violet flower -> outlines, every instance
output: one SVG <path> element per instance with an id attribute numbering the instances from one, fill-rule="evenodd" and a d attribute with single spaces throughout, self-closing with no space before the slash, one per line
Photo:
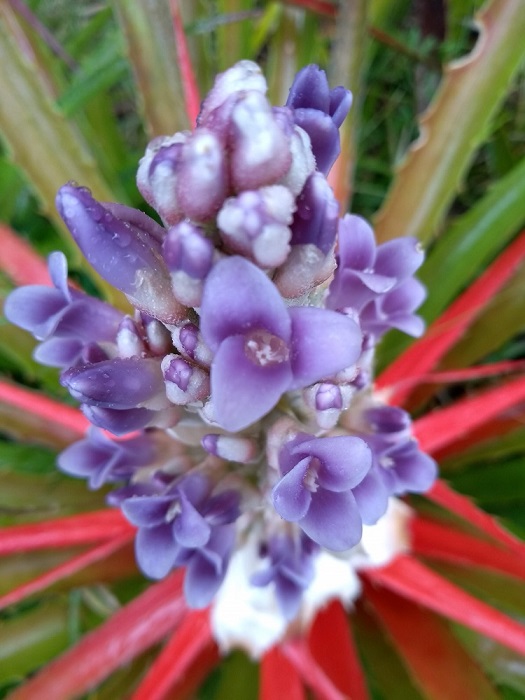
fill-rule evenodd
<path id="1" fill-rule="evenodd" d="M 69 286 L 67 278 L 67 263 L 64 254 L 56 251 L 49 256 L 49 272 L 55 288 L 38 285 L 22 287 L 12 292 L 6 300 L 4 311 L 6 318 L 20 327 L 31 332 L 36 339 L 43 341 L 35 350 L 35 359 L 42 364 L 61 368 L 73 366 L 81 359 L 84 352 L 95 344 L 104 345 L 114 343 L 117 329 L 123 317 L 121 313 L 109 305 L 97 299 L 89 297 Z"/>
<path id="2" fill-rule="evenodd" d="M 118 441 L 109 439 L 100 431 L 91 427 L 86 438 L 70 445 L 59 455 L 57 465 L 63 471 L 71 475 L 88 479 L 89 487 L 95 490 L 105 483 L 116 482 L 131 478 L 139 466 L 145 466 L 152 462 L 156 455 L 156 449 L 151 439 L 145 434 Z"/>
<path id="3" fill-rule="evenodd" d="M 352 490 L 364 479 L 372 464 L 372 455 L 366 443 L 361 438 L 345 436 L 318 438 L 305 434 L 300 434 L 284 445 L 279 454 L 279 464 L 282 478 L 272 491 L 272 498 L 275 509 L 285 520 L 298 523 L 301 528 L 313 541 L 330 550 L 339 551 L 345 550 L 357 544 L 361 536 L 361 520 Z"/>
<path id="4" fill-rule="evenodd" d="M 288 620 L 293 620 L 300 607 L 303 594 L 314 578 L 314 571 L 313 560 L 319 549 L 311 540 L 304 536 L 293 538 L 287 535 L 275 535 L 269 539 L 267 546 L 262 548 L 263 560 L 269 560 L 267 568 L 256 572 L 251 576 L 250 581 L 252 585 L 262 587 L 274 583 L 277 600 L 284 617 Z"/>
<path id="5" fill-rule="evenodd" d="M 360 354 L 361 336 L 356 323 L 344 316 L 327 310 L 310 307 L 287 309 L 276 289 L 264 273 L 247 261 L 239 257 L 231 257 L 220 262 L 215 266 L 206 281 L 201 309 L 201 330 L 205 341 L 215 354 L 211 368 L 211 396 L 217 423 L 229 431 L 241 430 L 262 417 L 276 405 L 283 393 L 292 389 L 305 387 L 354 363 Z"/>
<path id="6" fill-rule="evenodd" d="M 239 515 L 239 494 L 231 490 L 212 495 L 212 485 L 206 477 L 197 473 L 193 473 L 179 480 L 160 493 L 148 495 L 134 495 L 122 501 L 122 511 L 131 523 L 139 528 L 136 541 L 137 560 L 144 573 L 152 578 L 163 578 L 174 566 L 187 565 L 190 582 L 187 586 L 187 601 L 195 607 L 204 607 L 217 589 L 225 573 L 227 560 L 230 554 L 234 539 L 232 525 Z"/>

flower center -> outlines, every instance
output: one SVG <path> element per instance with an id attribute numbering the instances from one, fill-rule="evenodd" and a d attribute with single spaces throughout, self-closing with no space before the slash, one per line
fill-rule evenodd
<path id="1" fill-rule="evenodd" d="M 285 342 L 280 338 L 262 329 L 258 329 L 246 335 L 244 348 L 246 356 L 256 365 L 261 366 L 273 365 L 285 362 L 289 359 L 289 350 Z"/>
<path id="2" fill-rule="evenodd" d="M 182 512 L 180 503 L 177 498 L 170 506 L 166 514 L 165 519 L 165 523 L 170 523 Z"/>
<path id="3" fill-rule="evenodd" d="M 308 468 L 303 478 L 303 487 L 312 493 L 316 493 L 318 489 L 317 476 L 318 469 L 319 465 L 319 460 L 316 458 L 311 458 Z"/>

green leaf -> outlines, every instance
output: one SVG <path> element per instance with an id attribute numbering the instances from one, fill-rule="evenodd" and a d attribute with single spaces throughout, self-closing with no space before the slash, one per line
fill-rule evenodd
<path id="1" fill-rule="evenodd" d="M 0 681 L 19 679 L 53 658 L 68 646 L 68 610 L 66 600 L 55 600 L 2 623 L 0 627 Z"/>
<path id="2" fill-rule="evenodd" d="M 425 241 L 435 234 L 455 195 L 477 149 L 485 138 L 492 118 L 506 95 L 509 84 L 518 69 L 525 54 L 525 14 L 522 0 L 491 0 L 479 17 L 481 33 L 474 50 L 465 58 L 449 66 L 439 90 L 420 123 L 421 131 L 420 137 L 412 146 L 397 174 L 386 201 L 376 217 L 376 234 L 380 242 L 400 235 L 414 235 Z"/>
<path id="3" fill-rule="evenodd" d="M 513 338 L 525 329 L 525 318 L 523 302 L 525 295 L 525 265 L 521 265 L 511 280 L 490 303 L 484 311 L 470 328 L 467 334 L 455 346 L 443 360 L 442 366 L 446 368 L 455 367 L 460 367 L 473 364 L 502 347 L 504 343 Z"/>
<path id="4" fill-rule="evenodd" d="M 69 117 L 84 107 L 89 100 L 100 92 L 111 87 L 120 81 L 127 72 L 128 68 L 127 63 L 122 54 L 122 49 L 119 34 L 115 31 L 106 33 L 103 42 L 98 44 L 97 51 L 89 56 L 66 89 L 60 96 L 57 102 L 65 116 Z"/>
<path id="5" fill-rule="evenodd" d="M 432 291 L 420 312 L 428 322 L 434 320 L 466 285 L 476 277 L 486 264 L 492 261 L 525 221 L 525 158 L 520 163 L 505 177 L 492 186 L 488 193 L 466 214 L 456 219 L 447 232 L 437 242 L 424 264 L 418 276 Z M 445 274 L 446 284 L 441 283 Z"/>
<path id="6" fill-rule="evenodd" d="M 126 42 L 128 57 L 132 67 L 138 92 L 139 107 L 143 114 L 149 136 L 168 135 L 188 127 L 188 118 L 186 113 L 183 86 L 174 39 L 169 3 L 165 0 L 151 0 L 147 2 L 136 2 L 132 0 L 112 0 L 116 15 Z"/>
<path id="7" fill-rule="evenodd" d="M 54 473 L 56 469 L 56 452 L 40 447 L 23 444 L 7 442 L 2 441 L 0 444 L 0 471 L 8 470 L 24 474 L 44 474 Z"/>
<path id="8" fill-rule="evenodd" d="M 0 103 L 0 129 L 9 147 L 12 157 L 25 172 L 39 196 L 45 212 L 65 232 L 65 227 L 54 206 L 55 195 L 60 186 L 72 179 L 89 186 L 96 198 L 105 201 L 112 200 L 112 192 L 100 176 L 96 164 L 77 129 L 57 109 L 50 94 L 40 78 L 39 72 L 17 43 L 7 21 L 0 21 L 0 65 L 9 66 L 9 70 L 0 70 L 0 93 L 3 97 Z M 67 231 L 64 241 L 74 259 L 79 261 L 79 254 Z M 5 20 L 5 4 L 0 6 L 0 20 Z"/>

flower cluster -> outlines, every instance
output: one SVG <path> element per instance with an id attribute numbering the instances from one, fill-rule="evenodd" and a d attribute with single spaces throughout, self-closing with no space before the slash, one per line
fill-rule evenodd
<path id="1" fill-rule="evenodd" d="M 257 65 L 244 60 L 219 76 L 203 103 L 196 128 L 151 142 L 137 172 L 138 188 L 158 214 L 162 225 L 134 208 L 94 201 L 88 189 L 67 183 L 57 194 L 57 208 L 87 260 L 106 280 L 124 293 L 135 311 L 129 316 L 69 286 L 64 255 L 55 252 L 48 263 L 54 288 L 31 286 L 13 292 L 6 302 L 6 316 L 41 341 L 35 353 L 39 362 L 61 368 L 61 380 L 93 425 L 85 439 L 63 451 L 58 466 L 67 473 L 86 478 L 93 489 L 107 483 L 119 485 L 108 498 L 138 530 L 136 544 L 137 562 L 146 575 L 159 579 L 178 566 L 186 566 L 185 593 L 190 606 L 203 607 L 213 602 L 212 622 L 218 640 L 225 646 L 240 642 L 257 654 L 283 634 L 291 620 L 306 620 L 332 596 L 348 602 L 357 590 L 355 568 L 385 561 L 372 535 L 383 538 L 407 512 L 393 496 L 426 490 L 436 477 L 435 463 L 418 449 L 406 412 L 382 404 L 372 388 L 374 346 L 390 327 L 419 336 L 423 322 L 414 314 L 425 293 L 413 276 L 424 257 L 415 239 L 401 238 L 376 247 L 372 229 L 356 215 L 339 219 L 339 207 L 325 177 L 340 152 L 339 129 L 351 105 L 351 94 L 341 86 L 330 90 L 324 72 L 310 65 L 298 73 L 284 107 L 271 107 L 266 97 L 266 83 Z M 247 607 L 246 615 L 230 615 L 232 605 Z M 248 627 L 256 615 L 255 632 Z"/>

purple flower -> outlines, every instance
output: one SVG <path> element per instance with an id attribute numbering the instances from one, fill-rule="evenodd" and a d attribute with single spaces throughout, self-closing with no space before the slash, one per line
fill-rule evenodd
<path id="1" fill-rule="evenodd" d="M 170 273 L 173 293 L 180 302 L 188 306 L 199 306 L 201 301 L 203 281 L 209 272 L 213 264 L 214 250 L 213 243 L 204 236 L 204 232 L 188 221 L 183 221 L 169 229 L 163 244 L 163 256 Z"/>
<path id="2" fill-rule="evenodd" d="M 54 287 L 31 285 L 14 290 L 6 299 L 4 312 L 9 321 L 32 333 L 36 339 L 44 341 L 35 350 L 35 359 L 43 364 L 58 367 L 68 367 L 76 364 L 85 352 L 96 343 L 114 343 L 119 325 L 123 317 L 121 313 L 104 302 L 90 297 L 70 287 L 67 280 L 67 262 L 65 256 L 58 251 L 49 255 L 49 271 Z"/>
<path id="3" fill-rule="evenodd" d="M 273 503 L 277 513 L 287 521 L 296 522 L 313 541 L 330 550 L 339 551 L 348 549 L 356 544 L 361 537 L 361 519 L 352 490 L 364 479 L 372 464 L 372 455 L 366 443 L 361 438 L 346 436 L 317 438 L 301 433 L 284 445 L 279 454 L 279 467 L 283 477 L 274 488 L 272 494 Z"/>
<path id="4" fill-rule="evenodd" d="M 303 592 L 307 589 L 314 577 L 314 570 L 313 561 L 318 550 L 317 546 L 305 536 L 293 537 L 284 534 L 271 537 L 262 555 L 269 560 L 269 566 L 251 576 L 250 581 L 253 586 L 263 587 L 274 582 L 277 601 L 286 620 L 291 620 L 297 615 L 302 599 Z"/>
<path id="5" fill-rule="evenodd" d="M 211 496 L 211 483 L 206 477 L 198 473 L 193 473 L 181 479 L 159 493 L 132 496 L 123 500 L 121 506 L 127 519 L 139 528 L 136 540 L 136 552 L 139 565 L 145 574 L 153 578 L 163 578 L 174 566 L 187 565 L 185 588 L 187 602 L 194 607 L 203 607 L 208 603 L 222 581 L 234 541 L 235 534 L 232 526 L 239 514 L 239 494 L 231 489 Z"/>
<path id="6" fill-rule="evenodd" d="M 271 268 L 280 265 L 285 261 L 290 249 L 289 243 L 291 235 L 290 226 L 295 203 L 290 191 L 282 185 L 275 185 L 254 190 L 246 191 L 234 198 L 227 199 L 217 217 L 217 222 L 221 237 L 229 250 L 243 255 L 251 259 L 262 268 Z"/>
<path id="7" fill-rule="evenodd" d="M 239 257 L 231 257 L 220 262 L 215 266 L 206 281 L 201 309 L 201 330 L 205 341 L 215 354 L 211 367 L 211 397 L 216 421 L 228 431 L 241 430 L 263 416 L 275 406 L 284 392 L 297 388 L 302 388 L 342 370 L 357 361 L 361 347 L 361 335 L 355 322 L 338 313 L 312 307 L 287 308 L 276 288 L 264 273 L 252 264 Z"/>
<path id="8" fill-rule="evenodd" d="M 411 435 L 411 417 L 399 407 L 380 406 L 368 410 L 364 416 L 373 432 L 369 435 L 361 435 L 372 451 L 373 459 L 372 467 L 364 479 L 353 491 L 364 523 L 368 525 L 374 524 L 387 510 L 388 500 L 391 495 L 402 495 L 409 492 L 419 493 L 428 490 L 437 477 L 437 466 L 434 460 L 420 450 L 415 439 Z"/>
<path id="9" fill-rule="evenodd" d="M 111 213 L 111 207 L 107 208 L 95 200 L 87 189 L 69 184 L 63 186 L 58 192 L 56 202 L 59 212 L 88 261 L 106 280 L 126 294 L 133 304 L 150 315 L 163 321 L 173 323 L 185 317 L 185 308 L 173 297 L 169 275 L 161 255 L 161 241 L 164 233 L 161 227 L 140 211 L 123 219 Z M 136 224 L 140 219 L 141 225 Z"/>
<path id="10" fill-rule="evenodd" d="M 373 231 L 362 218 L 347 214 L 339 223 L 339 237 L 338 266 L 329 290 L 327 306 L 333 309 L 351 308 L 358 311 L 362 330 L 377 338 L 393 326 L 413 335 L 419 335 L 423 330 L 423 322 L 413 314 L 425 297 L 424 287 L 412 277 L 423 261 L 423 253 L 417 239 L 408 237 L 393 240 L 376 247 Z"/>
<path id="11" fill-rule="evenodd" d="M 290 90 L 286 105 L 293 109 L 295 123 L 307 132 L 310 138 L 318 170 L 327 175 L 340 152 L 339 128 L 347 115 L 352 102 L 351 93 L 341 86 L 330 90 L 325 72 L 314 65 L 308 65 L 297 74 Z"/>
<path id="12" fill-rule="evenodd" d="M 86 438 L 72 444 L 61 453 L 58 458 L 58 465 L 60 469 L 70 475 L 88 479 L 91 488 L 96 489 L 105 483 L 129 479 L 139 467 L 148 465 L 156 457 L 156 449 L 151 439 L 145 434 L 119 441 L 109 439 L 101 431 L 90 427 Z"/>

